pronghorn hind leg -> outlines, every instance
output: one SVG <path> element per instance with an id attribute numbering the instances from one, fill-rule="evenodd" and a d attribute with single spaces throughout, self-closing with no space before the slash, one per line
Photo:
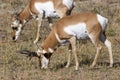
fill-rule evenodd
<path id="1" fill-rule="evenodd" d="M 69 46 L 68 50 L 69 50 L 68 56 L 68 60 L 67 63 L 65 67 L 68 68 L 70 64 L 71 56 L 71 52 L 72 48 L 70 43 Z"/>
<path id="2" fill-rule="evenodd" d="M 76 37 L 74 35 L 70 40 L 71 45 L 72 49 L 72 52 L 74 56 L 76 65 L 75 68 L 75 70 L 78 70 L 79 65 L 77 56 L 76 51 Z"/>
<path id="3" fill-rule="evenodd" d="M 110 60 L 110 67 L 113 67 L 113 58 L 112 51 L 111 42 L 110 41 L 106 39 L 105 42 L 106 47 L 108 48 Z"/>
<path id="4" fill-rule="evenodd" d="M 100 39 L 105 45 L 108 49 L 110 62 L 110 67 L 113 67 L 113 59 L 112 50 L 111 43 L 108 39 L 107 41 L 105 34 L 102 34 L 100 38 Z"/>
<path id="5" fill-rule="evenodd" d="M 89 67 L 93 68 L 96 64 L 98 59 L 98 57 L 102 48 L 102 46 L 98 44 L 98 46 L 96 46 L 97 50 L 94 60 L 91 66 Z"/>
<path id="6" fill-rule="evenodd" d="M 93 62 L 91 66 L 89 67 L 93 68 L 96 64 L 98 59 L 98 57 L 102 48 L 101 44 L 100 43 L 99 37 L 94 38 L 96 37 L 95 36 L 91 36 L 90 39 L 91 39 L 93 44 L 95 45 L 96 49 L 96 54 Z"/>
<path id="7" fill-rule="evenodd" d="M 38 17 L 38 25 L 36 38 L 34 41 L 34 45 L 35 44 L 38 42 L 40 35 L 40 30 L 42 19 L 43 15 L 41 14 L 39 14 Z"/>

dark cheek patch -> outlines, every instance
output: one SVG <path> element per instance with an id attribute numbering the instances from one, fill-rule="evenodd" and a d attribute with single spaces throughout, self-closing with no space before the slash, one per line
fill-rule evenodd
<path id="1" fill-rule="evenodd" d="M 45 53 L 44 55 L 48 60 L 52 54 L 53 53 Z"/>

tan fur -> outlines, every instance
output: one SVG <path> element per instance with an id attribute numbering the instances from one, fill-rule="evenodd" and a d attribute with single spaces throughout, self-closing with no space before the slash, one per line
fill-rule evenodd
<path id="1" fill-rule="evenodd" d="M 55 36 L 54 31 L 55 33 L 54 29 L 53 29 L 47 38 L 43 43 L 42 46 L 45 50 L 46 51 L 48 51 L 48 48 L 55 49 L 56 45 L 57 47 L 58 42 Z"/>
<path id="2" fill-rule="evenodd" d="M 74 4 L 74 2 L 72 6 L 73 6 L 71 9 L 67 9 L 69 8 L 61 2 L 64 0 L 30 0 L 30 1 L 24 9 L 25 10 L 23 10 L 19 13 L 17 17 L 18 17 L 18 19 L 22 22 L 23 26 L 26 20 L 27 23 L 33 16 L 38 16 L 38 26 L 36 40 L 35 39 L 34 43 L 37 43 L 38 40 L 40 35 L 39 36 L 40 30 L 40 28 L 42 20 L 43 14 L 39 13 L 34 6 L 36 2 L 37 4 L 37 2 L 44 3 L 50 1 L 52 1 L 56 12 L 59 16 L 61 18 L 67 15 L 71 15 L 70 14 L 74 6 Z M 51 29 L 52 22 L 51 18 L 48 18 L 48 20 L 50 24 L 49 23 Z"/>
<path id="3" fill-rule="evenodd" d="M 91 67 L 94 67 L 97 61 L 100 52 L 102 47 L 100 43 L 101 40 L 100 40 L 100 37 L 102 33 L 104 36 L 105 37 L 105 41 L 102 41 L 106 46 L 108 49 L 109 50 L 109 54 L 110 54 L 110 66 L 112 66 L 113 65 L 112 50 L 111 47 L 108 47 L 110 45 L 111 46 L 111 43 L 109 41 L 108 42 L 106 38 L 105 32 L 102 32 L 102 29 L 100 23 L 98 22 L 98 20 L 97 20 L 97 15 L 92 13 L 80 13 L 75 15 L 72 15 L 72 16 L 67 16 L 59 20 L 54 26 L 53 30 L 51 32 L 48 37 L 46 38 L 46 40 L 43 42 L 42 47 L 43 49 L 46 50 L 47 52 L 48 48 L 52 48 L 53 50 L 56 48 L 57 45 L 60 45 L 58 44 L 58 41 L 55 35 L 56 32 L 61 40 L 69 40 L 71 45 L 68 46 L 71 47 L 70 49 L 72 50 L 72 52 L 74 54 L 74 57 L 75 57 L 75 63 L 76 63 L 76 67 L 75 68 L 77 71 L 79 66 L 79 63 L 78 63 L 77 54 L 76 54 L 76 39 L 75 36 L 72 36 L 66 33 L 64 30 L 65 27 L 69 26 L 69 25 L 74 25 L 74 24 L 77 24 L 81 22 L 84 22 L 87 25 L 86 27 L 87 27 L 88 34 L 91 36 L 91 39 L 92 39 L 93 43 L 94 44 L 97 50 L 95 58 L 92 64 Z M 69 67 L 70 64 L 70 54 L 69 55 L 68 61 L 66 67 Z M 107 44 L 107 45 L 105 43 L 106 40 L 108 43 L 110 43 L 110 44 Z M 49 52 L 48 52 L 49 53 Z"/>

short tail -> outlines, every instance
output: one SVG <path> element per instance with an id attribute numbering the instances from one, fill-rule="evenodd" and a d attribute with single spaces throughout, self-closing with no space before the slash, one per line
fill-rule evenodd
<path id="1" fill-rule="evenodd" d="M 98 14 L 97 13 L 97 18 L 99 23 L 100 23 L 101 26 L 103 31 L 105 31 L 107 27 L 108 23 L 108 19 Z"/>

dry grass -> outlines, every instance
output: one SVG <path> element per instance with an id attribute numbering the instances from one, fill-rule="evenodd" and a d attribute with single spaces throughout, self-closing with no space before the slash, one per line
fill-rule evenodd
<path id="1" fill-rule="evenodd" d="M 63 46 L 58 49 L 53 55 L 51 59 L 51 62 L 49 66 L 49 69 L 45 70 L 41 70 L 39 67 L 38 59 L 34 57 L 30 61 L 25 54 L 20 54 L 19 51 L 26 50 L 32 52 L 36 51 L 37 47 L 33 44 L 34 38 L 35 40 L 36 28 L 36 22 L 33 20 L 28 23 L 24 29 L 22 33 L 22 34 L 17 42 L 12 42 L 11 32 L 10 23 L 10 13 L 13 10 L 10 4 L 10 2 L 14 4 L 15 4 L 14 7 L 19 10 L 26 5 L 26 4 L 28 0 L 25 0 L 25 4 L 23 2 L 24 0 L 17 0 L 19 1 L 13 0 L 1 0 L 0 3 L 0 54 L 0 80 L 120 80 L 120 29 L 120 0 L 75 0 L 77 1 L 76 6 L 73 11 L 73 13 L 84 12 L 92 12 L 99 13 L 109 19 L 109 23 L 107 31 L 107 35 L 111 42 L 112 42 L 114 61 L 114 67 L 112 68 L 107 68 L 109 63 L 108 53 L 106 48 L 104 46 L 98 62 L 98 63 L 96 67 L 92 69 L 89 69 L 89 67 L 92 62 L 95 55 L 95 48 L 90 41 L 87 41 L 83 43 L 82 41 L 78 42 L 77 46 L 77 50 L 80 66 L 79 65 L 79 70 L 77 71 L 74 70 L 75 62 L 74 64 L 74 60 L 72 57 L 71 66 L 67 69 L 63 66 L 65 66 L 67 59 L 67 46 Z M 45 19 L 42 26 L 41 37 L 42 35 L 42 40 L 39 41 L 40 44 L 49 33 L 50 31 L 51 30 L 47 27 L 48 23 Z"/>

